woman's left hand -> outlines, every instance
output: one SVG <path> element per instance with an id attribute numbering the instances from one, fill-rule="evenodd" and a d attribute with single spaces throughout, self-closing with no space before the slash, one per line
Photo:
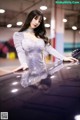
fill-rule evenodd
<path id="1" fill-rule="evenodd" d="M 64 57 L 63 61 L 68 62 L 78 62 L 78 59 L 71 57 Z"/>

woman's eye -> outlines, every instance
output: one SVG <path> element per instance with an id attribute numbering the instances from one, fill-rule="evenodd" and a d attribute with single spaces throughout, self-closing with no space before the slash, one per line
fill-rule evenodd
<path id="1" fill-rule="evenodd" d="M 37 16 L 33 19 L 37 20 L 38 19 Z"/>
<path id="2" fill-rule="evenodd" d="M 41 23 L 41 21 L 38 22 Z"/>
<path id="3" fill-rule="evenodd" d="M 42 19 L 39 19 L 39 23 L 41 23 Z"/>

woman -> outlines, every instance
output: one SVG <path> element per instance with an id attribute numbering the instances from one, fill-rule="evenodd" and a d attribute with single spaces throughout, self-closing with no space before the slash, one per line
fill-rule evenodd
<path id="1" fill-rule="evenodd" d="M 41 80 L 42 79 L 43 79 L 47 76 L 48 70 L 45 63 L 44 56 L 44 51 L 45 51 L 50 54 L 63 61 L 63 60 L 66 61 L 72 61 L 70 62 L 78 61 L 74 58 L 70 57 L 66 57 L 62 55 L 51 46 L 47 38 L 46 36 L 45 38 L 46 31 L 44 26 L 44 22 L 42 13 L 41 12 L 37 10 L 32 10 L 34 11 L 31 11 L 28 15 L 26 20 L 24 24 L 19 32 L 15 32 L 13 36 L 14 42 L 14 43 L 18 56 L 21 66 L 17 69 L 14 71 L 20 70 L 18 69 L 22 69 L 24 70 L 28 69 L 28 77 L 30 73 L 35 75 L 36 74 L 40 76 L 42 76 Z M 44 73 L 45 75 L 42 74 Z M 23 83 L 25 84 L 27 83 Z M 27 85 L 23 85 L 25 86 Z"/>

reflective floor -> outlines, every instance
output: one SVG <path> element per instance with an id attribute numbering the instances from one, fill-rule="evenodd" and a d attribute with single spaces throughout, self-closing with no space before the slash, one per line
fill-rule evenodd
<path id="1" fill-rule="evenodd" d="M 71 63 L 64 65 L 61 69 L 50 76 L 47 77 L 47 79 L 44 79 L 40 81 L 34 81 L 33 84 L 25 88 L 22 87 L 20 83 L 20 82 L 22 78 L 23 72 L 19 72 L 12 74 L 7 74 L 0 77 L 0 111 L 3 112 L 8 112 L 8 116 L 10 120 L 32 120 L 30 119 L 39 120 L 76 120 L 74 119 L 75 115 L 76 115 L 80 114 L 80 64 L 78 63 L 72 64 Z"/>

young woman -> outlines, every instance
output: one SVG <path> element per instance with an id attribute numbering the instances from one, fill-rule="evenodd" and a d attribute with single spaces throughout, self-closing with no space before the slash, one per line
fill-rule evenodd
<path id="1" fill-rule="evenodd" d="M 15 48 L 16 48 L 17 53 L 21 66 L 17 69 L 16 70 L 16 71 L 20 69 L 26 70 L 27 68 L 28 70 L 28 76 L 30 72 L 30 74 L 36 74 L 42 76 L 44 72 L 45 73 L 48 73 L 48 68 L 47 70 L 46 64 L 44 58 L 44 51 L 45 51 L 50 54 L 54 56 L 62 61 L 64 60 L 65 61 L 70 61 L 72 62 L 77 61 L 75 58 L 71 57 L 66 57 L 62 55 L 51 46 L 46 36 L 45 37 L 46 33 L 46 29 L 45 31 L 43 16 L 41 12 L 37 10 L 32 10 L 34 11 L 31 11 L 28 15 L 26 20 L 24 24 L 19 32 L 15 32 L 13 36 Z M 24 83 L 24 86 L 26 86 L 26 83 Z M 43 77 L 41 79 L 45 77 L 43 75 Z"/>

